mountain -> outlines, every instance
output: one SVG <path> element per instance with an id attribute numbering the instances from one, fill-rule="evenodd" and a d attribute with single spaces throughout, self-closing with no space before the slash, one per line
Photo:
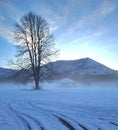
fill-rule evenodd
<path id="1" fill-rule="evenodd" d="M 95 61 L 89 58 L 83 58 L 85 59 L 76 60 L 58 61 L 47 64 L 49 68 L 50 67 L 52 68 L 53 66 L 53 70 L 57 72 L 58 73 L 74 73 L 76 72 L 82 75 L 98 75 L 103 74 L 101 75 L 109 74 L 113 74 L 115 71 Z"/>
<path id="2" fill-rule="evenodd" d="M 84 59 L 74 60 L 62 60 L 54 62 L 51 62 L 43 66 L 42 69 L 43 76 L 42 80 L 46 80 L 45 79 L 50 81 L 55 80 L 63 79 L 68 78 L 75 81 L 80 83 L 82 84 L 86 84 L 101 83 L 106 83 L 110 84 L 115 83 L 113 84 L 118 84 L 118 80 L 117 82 L 118 76 L 118 71 L 111 69 L 100 63 L 89 58 L 82 58 Z M 15 80 L 16 75 L 15 75 L 17 71 L 16 70 L 12 70 L 1 68 L 0 69 L 0 81 L 5 80 Z M 22 79 L 23 77 L 23 75 L 25 74 L 21 74 Z"/>
<path id="3" fill-rule="evenodd" d="M 0 77 L 5 77 L 10 75 L 15 72 L 14 71 L 14 70 L 9 69 L 5 68 L 1 68 L 0 66 Z"/>
<path id="4" fill-rule="evenodd" d="M 44 66 L 47 68 L 51 68 L 53 70 L 54 74 L 53 76 L 52 73 L 53 72 L 46 70 L 45 69 L 46 75 L 45 73 L 46 77 L 44 77 L 51 80 L 54 79 L 58 79 L 69 78 L 73 80 L 77 81 L 83 84 L 90 84 L 98 82 L 100 83 L 102 82 L 117 83 L 118 76 L 118 72 L 114 70 L 109 68 L 104 65 L 93 60 L 89 58 L 82 58 L 84 59 L 74 60 L 65 60 L 53 62 L 46 65 Z"/>
<path id="5" fill-rule="evenodd" d="M 0 66 L 0 82 L 9 81 L 14 81 L 15 75 L 17 71 L 15 70 L 5 68 L 1 68 Z"/>

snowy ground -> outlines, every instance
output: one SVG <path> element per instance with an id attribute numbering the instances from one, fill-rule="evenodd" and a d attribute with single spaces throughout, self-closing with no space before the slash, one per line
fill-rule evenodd
<path id="1" fill-rule="evenodd" d="M 50 84 L 46 83 L 45 82 L 44 87 L 41 91 L 33 91 L 20 87 L 15 87 L 14 85 L 10 84 L 4 85 L 6 84 L 0 84 L 0 130 L 118 130 L 118 88 L 113 87 L 111 88 L 105 87 L 103 88 L 99 87 L 95 87 L 87 88 L 88 87 L 80 88 L 82 87 L 62 88 L 56 87 L 57 83 Z"/>

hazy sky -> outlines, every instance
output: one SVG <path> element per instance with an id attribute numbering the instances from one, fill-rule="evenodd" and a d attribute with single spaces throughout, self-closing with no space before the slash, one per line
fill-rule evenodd
<path id="1" fill-rule="evenodd" d="M 15 21 L 19 21 L 22 16 L 30 11 L 34 11 L 46 19 L 50 27 L 51 32 L 54 34 L 56 45 L 56 47 L 60 49 L 60 55 L 58 59 L 64 60 L 77 59 L 89 57 L 110 67 L 114 69 L 118 69 L 118 0 L 0 0 L 0 67 L 6 67 L 8 60 L 12 58 L 15 54 L 15 48 L 13 47 L 14 43 L 13 37 L 13 33 Z"/>

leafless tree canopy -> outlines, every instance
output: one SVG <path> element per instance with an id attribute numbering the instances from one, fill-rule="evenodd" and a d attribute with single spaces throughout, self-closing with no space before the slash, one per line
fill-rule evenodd
<path id="1" fill-rule="evenodd" d="M 17 60 L 17 61 L 16 65 L 22 68 L 22 70 L 28 71 L 27 75 L 33 76 L 35 83 L 35 88 L 37 89 L 41 88 L 39 87 L 39 83 L 41 75 L 41 67 L 42 65 L 50 60 L 51 56 L 53 56 L 57 51 L 54 46 L 53 35 L 50 34 L 48 25 L 47 24 L 45 20 L 40 16 L 31 12 L 22 17 L 19 23 L 16 23 L 15 37 L 17 44 L 18 42 L 17 49 L 17 56 L 16 54 Z"/>

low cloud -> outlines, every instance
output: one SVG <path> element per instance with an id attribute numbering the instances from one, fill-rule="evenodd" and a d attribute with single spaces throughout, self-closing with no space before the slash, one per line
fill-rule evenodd
<path id="1" fill-rule="evenodd" d="M 90 40 L 93 40 L 102 36 L 108 32 L 107 30 L 103 28 L 103 29 L 98 30 L 91 32 L 86 33 L 86 34 L 81 37 L 74 40 L 69 43 L 74 44 L 77 43 L 75 44 L 81 43 L 81 44 Z"/>
<path id="2" fill-rule="evenodd" d="M 2 14 L 6 13 L 7 17 L 9 17 L 11 20 L 16 21 L 18 20 L 20 16 L 23 16 L 21 15 L 25 13 L 17 7 L 13 2 L 6 0 L 2 0 L 4 1 L 0 1 L 0 9 L 1 7 L 0 12 L 3 12 L 0 14 Z"/>
<path id="3" fill-rule="evenodd" d="M 89 26 L 96 23 L 98 20 L 100 21 L 107 17 L 107 16 L 115 10 L 116 6 L 114 2 L 108 1 L 103 1 L 105 2 L 101 3 L 101 5 L 97 10 L 93 11 L 93 13 L 88 14 L 90 15 L 85 16 L 78 21 L 77 27 L 78 29 L 81 28 Z"/>
<path id="4" fill-rule="evenodd" d="M 18 21 L 19 18 L 22 13 L 23 12 L 19 10 L 17 6 L 13 3 L 7 0 L 3 0 L 5 1 L 0 1 L 0 37 L 4 39 L 10 43 L 15 44 L 14 39 L 14 35 L 13 31 L 14 31 L 13 27 L 16 21 Z"/>
<path id="5" fill-rule="evenodd" d="M 71 39 L 72 42 L 69 43 L 78 43 L 87 41 L 91 39 L 103 36 L 110 31 L 110 29 L 108 26 L 107 28 L 101 24 L 102 20 L 103 22 L 105 18 L 109 17 L 110 14 L 114 12 L 116 8 L 116 4 L 115 1 L 107 0 L 103 0 L 103 1 L 99 3 L 98 7 L 94 10 L 90 11 L 88 15 L 87 11 L 86 14 L 85 14 L 81 17 L 77 17 L 73 22 L 69 23 L 69 19 L 67 20 L 66 21 L 66 25 L 65 29 L 60 36 L 63 40 L 62 39 L 63 43 L 67 36 L 68 38 L 68 39 L 73 36 L 73 38 L 74 40 Z M 76 5 L 76 2 L 75 3 Z M 73 35 L 74 34 L 76 35 Z"/>
<path id="6" fill-rule="evenodd" d="M 6 40 L 10 43 L 14 44 L 13 33 L 13 29 L 8 26 L 4 25 L 1 25 L 0 23 L 0 37 L 1 37 Z"/>

